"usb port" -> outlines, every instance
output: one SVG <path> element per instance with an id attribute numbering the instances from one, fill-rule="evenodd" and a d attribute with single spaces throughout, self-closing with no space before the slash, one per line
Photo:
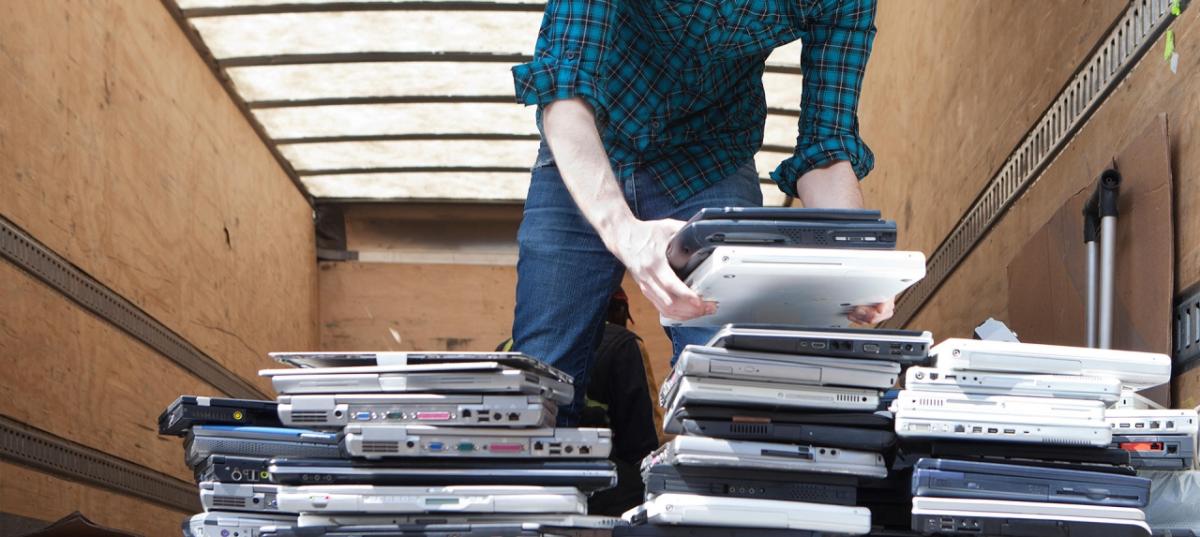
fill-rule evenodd
<path id="1" fill-rule="evenodd" d="M 1011 434 L 1016 434 L 1016 430 L 1014 429 L 1004 429 L 1004 434 L 1013 435 Z"/>
<path id="2" fill-rule="evenodd" d="M 983 432 L 983 428 L 979 426 L 973 426 L 971 432 L 974 433 L 981 433 Z"/>

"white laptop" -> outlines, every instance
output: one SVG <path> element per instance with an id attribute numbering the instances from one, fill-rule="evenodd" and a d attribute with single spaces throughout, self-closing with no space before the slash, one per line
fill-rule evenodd
<path id="1" fill-rule="evenodd" d="M 988 500 L 957 498 L 923 497 L 913 497 L 914 509 L 945 511 L 978 511 L 1001 514 L 1020 514 L 1041 516 L 1047 518 L 1070 517 L 1083 517 L 1141 521 L 1145 520 L 1144 512 L 1139 508 L 1080 504 L 1002 500 Z"/>
<path id="2" fill-rule="evenodd" d="M 246 484 L 224 483 L 209 481 L 199 483 L 200 498 L 204 511 L 236 511 L 279 512 L 277 503 L 278 485 L 264 484 Z"/>
<path id="3" fill-rule="evenodd" d="M 1166 354 L 1009 342 L 952 338 L 935 345 L 931 352 L 939 369 L 1000 372 L 1108 377 L 1118 378 L 1126 387 L 1138 390 L 1160 385 L 1170 381 L 1171 373 L 1171 360 Z"/>
<path id="4" fill-rule="evenodd" d="M 1099 400 L 1108 403 L 1114 402 L 1120 397 L 1122 382 L 1114 377 L 1090 377 L 1086 376 L 1027 374 L 948 370 L 926 367 L 911 367 L 905 371 L 905 387 L 911 390 L 990 395 L 1005 395 L 1035 397 L 1046 397 Z"/>
<path id="5" fill-rule="evenodd" d="M 821 386 L 810 386 L 686 376 L 679 379 L 668 409 L 691 405 L 726 406 L 737 408 L 813 409 L 874 412 L 879 406 L 879 390 Z"/>
<path id="6" fill-rule="evenodd" d="M 1198 436 L 1198 415 L 1195 409 L 1186 410 L 1178 409 L 1108 409 L 1105 416 L 1115 435 L 1178 435 L 1194 437 Z"/>
<path id="7" fill-rule="evenodd" d="M 526 427 L 553 426 L 559 405 L 539 395 L 466 394 L 311 394 L 307 395 L 283 395 L 278 398 L 278 415 L 286 426 L 314 428 L 343 427 L 350 423 L 427 424 L 463 426 Z"/>
<path id="8" fill-rule="evenodd" d="M 732 350 L 723 348 L 689 345 L 683 349 L 671 377 L 689 376 L 734 379 L 790 384 L 821 385 L 884 389 L 894 386 L 901 370 L 899 363 L 887 361 L 820 357 L 778 354 Z"/>
<path id="9" fill-rule="evenodd" d="M 426 426 L 422 425 L 366 425 L 350 424 L 345 428 L 342 443 L 345 452 L 354 457 L 376 458 L 393 457 L 515 458 L 606 459 L 611 451 L 611 430 L 599 428 L 528 428 L 524 429 Z"/>
<path id="10" fill-rule="evenodd" d="M 867 507 L 846 506 L 775 500 L 701 496 L 689 494 L 668 493 L 660 495 L 625 513 L 622 517 L 634 524 L 708 526 L 801 530 L 814 531 L 848 535 L 863 535 L 870 532 L 871 514 Z"/>
<path id="11" fill-rule="evenodd" d="M 278 527 L 282 526 L 286 527 L 296 525 L 297 515 L 230 512 L 223 512 L 215 511 L 206 513 L 197 514 L 189 518 L 184 526 L 190 533 L 191 537 L 231 537 L 235 535 L 239 537 L 258 537 L 261 528 L 271 526 Z"/>
<path id="12" fill-rule="evenodd" d="M 1097 400 L 1009 396 L 999 395 L 979 395 L 949 392 L 927 392 L 911 390 L 903 390 L 898 393 L 892 407 L 893 412 L 958 412 L 966 414 L 991 415 L 1000 414 L 1017 417 L 1022 416 L 1050 416 L 1060 419 L 1103 421 L 1105 417 L 1105 403 Z"/>
<path id="13" fill-rule="evenodd" d="M 955 411 L 897 411 L 895 415 L 895 429 L 898 436 L 906 438 L 963 440 L 1105 447 L 1112 442 L 1112 432 L 1106 421 L 1098 420 L 1063 419 L 1048 414 L 1036 415 L 1012 415 L 1000 413 L 991 414 Z"/>
<path id="14" fill-rule="evenodd" d="M 641 461 L 643 471 L 655 464 L 776 470 L 790 472 L 808 472 L 842 474 L 869 477 L 883 478 L 887 476 L 887 468 L 883 458 L 878 454 L 844 449 L 733 440 L 691 436 L 677 436 Z"/>
<path id="15" fill-rule="evenodd" d="M 260 371 L 261 376 L 269 377 L 276 392 L 286 395 L 313 394 L 385 393 L 496 393 L 542 395 L 560 404 L 572 402 L 574 395 L 573 384 L 528 371 L 506 367 L 496 362 L 470 362 L 465 363 L 394 366 L 372 366 L 274 369 Z"/>
<path id="16" fill-rule="evenodd" d="M 875 304 L 891 299 L 925 276 L 925 256 L 919 252 L 876 250 L 813 249 L 751 246 L 723 246 L 716 248 L 710 256 L 686 278 L 685 283 L 706 299 L 719 302 L 717 313 L 688 321 L 661 318 L 662 324 L 670 326 L 696 326 L 719 327 L 729 323 L 756 323 L 785 324 L 815 327 L 846 327 L 849 322 L 846 316 L 855 305 Z"/>
<path id="17" fill-rule="evenodd" d="M 577 489 L 568 487 L 507 486 L 398 487 L 394 486 L 343 485 L 283 487 L 278 496 L 280 510 L 309 513 L 388 514 L 454 513 L 500 514 L 541 513 L 558 513 L 587 514 L 586 496 Z"/>

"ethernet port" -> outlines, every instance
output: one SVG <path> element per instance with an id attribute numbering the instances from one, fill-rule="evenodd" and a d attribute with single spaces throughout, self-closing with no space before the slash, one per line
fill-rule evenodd
<path id="1" fill-rule="evenodd" d="M 507 417 L 508 421 L 518 421 L 520 417 L 518 413 L 514 412 L 510 412 Z"/>

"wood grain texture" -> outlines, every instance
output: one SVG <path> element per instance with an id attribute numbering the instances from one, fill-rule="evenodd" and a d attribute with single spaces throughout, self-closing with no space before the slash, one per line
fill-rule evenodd
<path id="1" fill-rule="evenodd" d="M 0 511 L 40 520 L 55 521 L 78 510 L 97 524 L 150 537 L 179 535 L 181 523 L 191 514 L 172 510 L 129 497 L 35 471 L 28 468 L 0 461 Z"/>
<path id="2" fill-rule="evenodd" d="M 510 336 L 515 302 L 516 268 L 509 266 L 445 265 L 338 262 L 322 262 L 320 266 L 321 312 L 321 346 L 323 350 L 449 350 L 490 351 Z M 643 338 L 651 358 L 656 387 L 669 373 L 670 342 L 659 324 L 656 311 L 627 277 L 624 285 L 631 302 L 631 313 L 635 322 L 630 328 Z"/>
<path id="3" fill-rule="evenodd" d="M 155 0 L 39 1 L 0 2 L 0 192 L 0 212 L 56 251 L 154 316 L 231 370 L 269 393 L 269 383 L 255 375 L 272 350 L 311 348 L 317 346 L 315 251 L 310 208 L 270 155 L 162 5 Z"/>
<path id="4" fill-rule="evenodd" d="M 932 253 L 957 223 L 976 196 L 1129 2 L 1123 0 L 1026 2 L 1015 0 L 972 2 L 933 0 L 920 2 L 879 2 L 876 25 L 878 32 L 866 74 L 859 113 L 862 135 L 876 155 L 876 168 L 863 183 L 867 206 L 881 209 L 886 217 L 898 221 L 900 248 Z"/>
<path id="5" fill-rule="evenodd" d="M 194 479 L 184 463 L 182 439 L 157 435 L 157 416 L 180 394 L 217 395 L 216 390 L 106 322 L 86 312 L 45 285 L 4 261 L 0 263 L 0 325 L 0 356 L 5 357 L 5 373 L 0 376 L 0 413 L 54 434 L 187 481 Z"/>
<path id="6" fill-rule="evenodd" d="M 1200 119 L 1200 16 L 1195 10 L 1185 11 L 1173 25 L 1180 61 L 1177 73 L 1172 73 L 1161 54 L 1164 44 L 1161 38 L 1137 66 L 1032 187 L 1020 199 L 909 325 L 932 330 L 938 338 L 969 336 L 972 326 L 989 316 L 1005 319 L 1010 313 L 1007 306 L 1008 288 L 1004 272 L 1013 255 L 1072 195 L 1093 182 L 1114 155 L 1129 144 L 1159 114 L 1167 113 L 1170 139 L 1171 171 L 1175 181 L 1175 210 L 1176 292 L 1200 281 L 1200 185 L 1200 142 L 1195 128 Z M 1186 393 L 1180 398 L 1177 390 L 1177 401 L 1196 401 L 1196 394 Z"/>

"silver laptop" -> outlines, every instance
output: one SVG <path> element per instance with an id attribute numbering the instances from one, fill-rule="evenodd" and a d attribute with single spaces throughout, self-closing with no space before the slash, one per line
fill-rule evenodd
<path id="1" fill-rule="evenodd" d="M 503 514 L 540 513 L 567 513 L 583 515 L 587 513 L 586 496 L 577 489 L 568 487 L 508 486 L 406 487 L 358 485 L 315 485 L 298 487 L 284 487 L 279 494 L 279 506 L 284 510 L 308 513 L 390 514 L 454 513 Z"/>
<path id="2" fill-rule="evenodd" d="M 626 523 L 621 519 L 613 517 L 570 514 L 536 514 L 506 515 L 500 514 L 478 515 L 437 514 L 395 515 L 378 514 L 374 515 L 323 513 L 303 513 L 298 517 L 297 527 L 372 526 L 418 524 L 449 524 L 530 522 L 546 527 L 606 530 Z"/>
<path id="3" fill-rule="evenodd" d="M 1051 416 L 1057 419 L 1066 419 L 1100 421 L 1105 420 L 1105 404 L 1097 400 L 1009 396 L 1001 395 L 979 395 L 949 392 L 930 392 L 910 390 L 901 390 L 892 405 L 893 412 L 960 412 L 968 414 L 987 415 L 1002 414 L 1012 416 Z"/>
<path id="4" fill-rule="evenodd" d="M 719 378 L 791 384 L 826 385 L 865 388 L 886 389 L 894 386 L 901 369 L 898 363 L 885 361 L 788 355 L 732 350 L 722 348 L 688 345 L 682 352 L 671 376 L 675 382 L 667 381 L 662 392 L 669 394 L 670 386 L 683 376 Z"/>
<path id="5" fill-rule="evenodd" d="M 690 436 L 678 436 L 642 460 L 643 472 L 655 464 L 777 470 L 776 471 L 829 473 L 882 478 L 887 477 L 887 469 L 883 457 L 879 454 L 844 449 L 744 441 Z"/>
<path id="6" fill-rule="evenodd" d="M 366 425 L 350 424 L 345 429 L 342 443 L 346 452 L 353 457 L 375 458 L 398 457 L 543 458 L 604 459 L 611 453 L 611 430 L 595 428 L 547 428 L 513 429 L 388 425 Z"/>
<path id="7" fill-rule="evenodd" d="M 241 511 L 264 512 L 279 512 L 277 503 L 278 485 L 264 484 L 231 484 L 215 482 L 201 482 L 199 486 L 201 503 L 206 511 Z"/>
<path id="8" fill-rule="evenodd" d="M 269 353 L 271 357 L 281 363 L 300 368 L 350 367 L 355 366 L 397 366 L 464 363 L 469 362 L 496 362 L 505 366 L 532 371 L 569 383 L 574 381 L 571 376 L 543 362 L 519 352 L 473 352 L 451 351 L 381 351 L 377 352 L 284 352 Z"/>
<path id="9" fill-rule="evenodd" d="M 1137 390 L 1148 388 L 1169 382 L 1171 375 L 1171 360 L 1166 354 L 1009 342 L 951 338 L 936 345 L 931 352 L 938 368 L 965 371 L 985 371 L 1014 373 L 1088 376 L 1117 378 L 1127 387 Z"/>
<path id="10" fill-rule="evenodd" d="M 729 323 L 753 323 L 786 324 L 814 327 L 843 327 L 848 325 L 847 315 L 854 305 L 879 303 L 891 299 L 925 276 L 925 256 L 919 252 L 871 250 L 818 249 L 748 246 L 716 247 L 710 257 L 686 277 L 685 283 L 701 295 L 720 304 L 717 313 L 686 321 L 661 318 L 663 325 L 719 327 Z"/>
<path id="11" fill-rule="evenodd" d="M 541 395 L 559 404 L 565 404 L 573 401 L 574 389 L 572 384 L 532 372 L 507 367 L 495 362 L 395 366 L 381 366 L 277 369 L 260 371 L 260 375 L 271 378 L 273 386 L 278 393 L 286 395 L 372 393 L 469 393 Z"/>
<path id="12" fill-rule="evenodd" d="M 283 395 L 278 398 L 278 414 L 283 423 L 293 427 L 341 428 L 350 423 L 377 424 L 431 424 L 455 426 L 525 427 L 545 427 L 554 425 L 558 407 L 556 403 L 539 395 L 437 394 L 355 394 L 315 395 Z"/>
<path id="13" fill-rule="evenodd" d="M 255 513 L 223 512 L 214 511 L 195 515 L 189 518 L 183 525 L 184 530 L 193 537 L 258 537 L 262 528 L 272 526 L 281 527 L 294 526 L 297 520 L 297 515 Z"/>
<path id="14" fill-rule="evenodd" d="M 1120 397 L 1122 384 L 1116 377 L 1100 377 L 963 371 L 925 367 L 912 367 L 906 370 L 905 387 L 911 390 L 987 395 L 1002 395 L 1083 399 L 1095 400 L 1113 403 Z"/>
<path id="15" fill-rule="evenodd" d="M 818 386 L 790 385 L 785 384 L 684 376 L 679 379 L 674 394 L 669 403 L 669 414 L 675 414 L 673 409 L 689 405 L 725 406 L 739 408 L 812 409 L 874 412 L 879 405 L 879 390 Z"/>
<path id="16" fill-rule="evenodd" d="M 1077 535 L 1091 537 L 1147 537 L 1152 535 L 1142 510 L 1134 508 L 1053 503 L 923 497 L 914 497 L 912 513 L 914 529 L 925 534 L 992 534 L 1019 535 Z"/>
<path id="17" fill-rule="evenodd" d="M 846 535 L 865 535 L 871 531 L 871 513 L 867 507 L 845 506 L 789 501 L 761 499 L 734 498 L 722 496 L 704 496 L 689 494 L 668 493 L 660 495 L 625 513 L 623 517 L 634 524 L 709 526 L 818 531 Z"/>
<path id="18" fill-rule="evenodd" d="M 903 438 L 981 441 L 1105 447 L 1112 442 L 1112 433 L 1106 421 L 1098 420 L 1065 419 L 1045 414 L 1012 415 L 1000 413 L 989 414 L 960 411 L 925 411 L 905 410 L 895 412 L 895 426 L 897 435 Z"/>

